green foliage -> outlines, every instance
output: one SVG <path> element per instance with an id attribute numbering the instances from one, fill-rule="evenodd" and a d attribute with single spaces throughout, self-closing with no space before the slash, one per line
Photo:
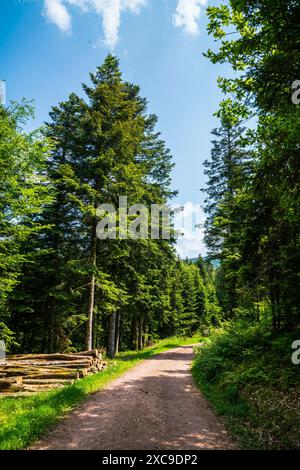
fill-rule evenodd
<path id="1" fill-rule="evenodd" d="M 296 403 L 299 395 L 300 384 L 298 367 L 291 362 L 292 343 L 298 336 L 299 332 L 289 333 L 270 333 L 269 328 L 255 324 L 249 325 L 245 322 L 229 323 L 221 329 L 214 331 L 210 339 L 198 351 L 196 359 L 193 365 L 193 374 L 196 381 L 219 413 L 223 414 L 230 430 L 241 446 L 246 448 L 291 449 L 299 448 L 299 431 L 300 417 Z"/>
<path id="2" fill-rule="evenodd" d="M 18 346 L 18 342 L 17 344 L 15 340 L 15 335 L 13 331 L 8 328 L 3 322 L 0 322 L 0 336 L 1 340 L 5 342 L 6 352 L 9 352 L 12 347 L 14 346 Z"/>
<path id="3" fill-rule="evenodd" d="M 299 70 L 299 23 L 296 19 L 299 9 L 297 2 L 264 2 L 233 0 L 229 4 L 208 8 L 208 32 L 218 39 L 222 38 L 222 44 L 217 52 L 208 51 L 207 56 L 214 63 L 230 62 L 232 69 L 241 72 L 233 79 L 219 78 L 219 85 L 224 94 L 231 96 L 223 99 L 216 115 L 220 118 L 221 128 L 215 131 L 211 159 L 205 163 L 208 179 L 206 208 L 208 215 L 206 227 L 206 242 L 210 251 L 210 257 L 217 260 L 215 287 L 222 310 L 221 319 L 231 320 L 223 328 L 214 332 L 207 346 L 200 350 L 193 368 L 194 377 L 217 411 L 225 415 L 229 428 L 242 446 L 247 448 L 284 449 L 299 448 L 299 417 L 297 401 L 300 386 L 298 370 L 291 360 L 291 344 L 299 335 L 299 213 L 300 194 L 299 189 L 299 108 L 291 103 L 291 84 Z M 233 40 L 226 37 L 230 33 L 238 33 Z"/>
<path id="4" fill-rule="evenodd" d="M 217 40 L 222 38 L 222 43 L 217 51 L 209 50 L 206 55 L 214 63 L 228 62 L 234 70 L 241 72 L 234 78 L 219 78 L 219 85 L 225 96 L 216 115 L 221 119 L 221 128 L 215 132 L 211 160 L 205 163 L 208 185 L 206 240 L 212 256 L 219 260 L 220 266 L 217 281 L 217 293 L 226 318 L 247 318 L 251 321 L 271 320 L 273 329 L 291 329 L 299 324 L 299 268 L 300 264 L 299 235 L 300 231 L 299 150 L 299 116 L 300 108 L 292 103 L 292 83 L 297 77 L 300 67 L 299 40 L 299 3 L 292 1 L 247 2 L 240 0 L 231 0 L 229 4 L 208 8 L 208 32 Z M 228 36 L 236 32 L 234 38 Z"/>
<path id="5" fill-rule="evenodd" d="M 38 216 L 51 201 L 50 187 L 45 176 L 46 161 L 49 153 L 49 143 L 42 136 L 24 133 L 19 127 L 29 116 L 30 106 L 24 102 L 18 106 L 14 103 L 10 109 L 0 108 L 0 316 L 1 324 L 7 323 L 7 329 L 3 327 L 4 339 L 8 340 L 8 346 L 15 344 L 9 331 L 15 329 L 15 325 L 10 325 L 11 310 L 9 303 L 10 296 L 20 281 L 23 266 L 27 266 L 34 261 L 34 253 L 27 253 L 26 246 L 30 238 L 41 231 L 43 227 L 37 220 Z"/>

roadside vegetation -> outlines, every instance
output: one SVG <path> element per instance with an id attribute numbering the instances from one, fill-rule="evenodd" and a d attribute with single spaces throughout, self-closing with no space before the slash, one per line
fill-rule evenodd
<path id="1" fill-rule="evenodd" d="M 229 430 L 241 448 L 254 449 L 300 449 L 300 381 L 299 366 L 292 363 L 291 357 L 293 352 L 291 345 L 297 337 L 297 332 L 288 332 L 284 333 L 272 332 L 267 326 L 254 324 L 249 326 L 244 322 L 226 325 L 223 329 L 214 331 L 204 347 L 199 348 L 192 369 L 194 378 L 199 387 L 218 413 L 223 416 Z"/>

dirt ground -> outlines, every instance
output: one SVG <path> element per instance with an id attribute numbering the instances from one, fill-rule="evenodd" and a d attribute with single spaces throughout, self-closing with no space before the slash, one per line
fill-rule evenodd
<path id="1" fill-rule="evenodd" d="M 92 395 L 86 402 L 64 418 L 55 429 L 36 444 L 33 448 L 43 450 L 49 449 L 112 450 L 175 450 L 206 449 L 233 449 L 234 445 L 222 425 L 214 414 L 207 402 L 200 394 L 193 381 L 190 371 L 190 367 L 193 356 L 193 347 L 187 346 L 168 351 L 144 361 L 114 381 L 103 390 Z"/>

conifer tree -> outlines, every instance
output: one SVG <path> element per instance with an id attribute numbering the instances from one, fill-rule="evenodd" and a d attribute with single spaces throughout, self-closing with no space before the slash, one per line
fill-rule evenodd
<path id="1" fill-rule="evenodd" d="M 34 253 L 27 252 L 27 244 L 30 237 L 39 233 L 43 227 L 36 218 L 46 204 L 50 202 L 51 197 L 45 176 L 45 166 L 48 153 L 48 143 L 38 133 L 32 134 L 26 134 L 22 129 L 22 125 L 29 119 L 33 112 L 31 104 L 24 102 L 20 105 L 14 102 L 8 110 L 0 106 L 0 328 L 1 338 L 7 341 L 8 348 L 13 338 L 12 332 L 17 326 L 13 319 L 10 303 L 18 285 L 22 280 L 22 268 L 34 262 Z"/>

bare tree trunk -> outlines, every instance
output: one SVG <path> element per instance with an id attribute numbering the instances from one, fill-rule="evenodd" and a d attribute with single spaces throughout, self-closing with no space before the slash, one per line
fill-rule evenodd
<path id="1" fill-rule="evenodd" d="M 118 354 L 119 350 L 120 336 L 120 321 L 121 317 L 120 313 L 117 313 L 116 320 L 116 333 L 115 338 L 116 336 L 115 343 L 115 354 Z"/>
<path id="2" fill-rule="evenodd" d="M 94 322 L 94 339 L 93 344 L 94 348 L 98 348 L 99 346 L 99 325 L 100 321 L 99 318 L 100 316 L 98 311 L 96 318 Z"/>
<path id="3" fill-rule="evenodd" d="M 145 347 L 149 346 L 149 327 L 146 323 L 145 327 L 144 342 L 143 347 L 144 347 L 147 346 Z"/>
<path id="4" fill-rule="evenodd" d="M 88 303 L 88 309 L 87 314 L 88 318 L 86 336 L 86 350 L 93 350 L 93 330 L 94 312 L 95 290 L 95 275 L 96 274 L 92 273 L 90 284 L 89 298 Z M 96 223 L 96 219 L 93 224 L 92 238 L 91 257 L 91 264 L 94 269 L 96 267 L 97 257 L 97 244 Z"/>
<path id="5" fill-rule="evenodd" d="M 146 345 L 146 341 L 147 331 L 148 328 L 144 319 L 144 328 L 142 340 L 142 348 L 143 350 Z"/>
<path id="6" fill-rule="evenodd" d="M 133 349 L 136 350 L 138 349 L 138 339 L 139 325 L 139 321 L 137 317 L 136 317 L 134 321 L 133 328 Z"/>
<path id="7" fill-rule="evenodd" d="M 140 317 L 139 325 L 138 336 L 138 348 L 140 351 L 143 347 L 143 317 Z"/>
<path id="8" fill-rule="evenodd" d="M 108 343 L 107 354 L 109 358 L 114 358 L 115 354 L 116 342 L 116 314 L 115 312 L 110 315 L 109 322 L 108 339 Z"/>

